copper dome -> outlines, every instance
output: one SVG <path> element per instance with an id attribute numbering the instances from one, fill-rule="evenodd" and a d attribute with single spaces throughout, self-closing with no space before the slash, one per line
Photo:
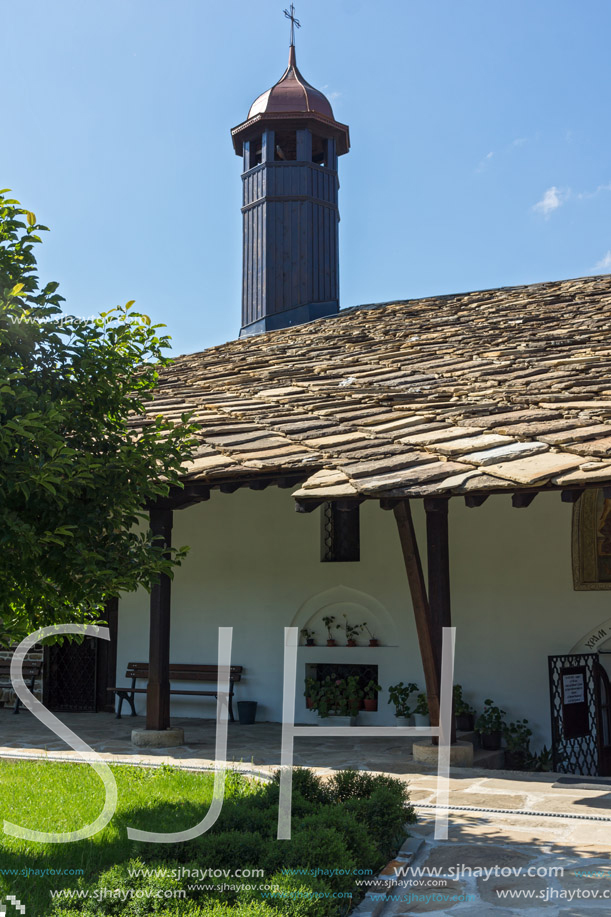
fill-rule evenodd
<path id="1" fill-rule="evenodd" d="M 288 67 L 278 82 L 270 89 L 260 95 L 251 105 L 248 115 L 248 120 L 258 115 L 280 113 L 305 113 L 310 112 L 318 114 L 330 119 L 334 119 L 332 108 L 325 95 L 309 84 L 301 74 L 296 64 L 295 48 L 292 44 L 290 47 Z"/>

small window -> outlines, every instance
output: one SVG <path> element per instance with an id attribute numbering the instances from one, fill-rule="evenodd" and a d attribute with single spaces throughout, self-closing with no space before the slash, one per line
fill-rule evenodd
<path id="1" fill-rule="evenodd" d="M 312 140 L 312 162 L 327 168 L 328 165 L 328 139 L 313 135 Z"/>
<path id="2" fill-rule="evenodd" d="M 355 562 L 360 560 L 360 539 L 359 506 L 347 509 L 339 509 L 336 503 L 325 503 L 321 511 L 321 562 Z"/>
<path id="3" fill-rule="evenodd" d="M 295 161 L 297 158 L 297 142 L 296 131 L 290 131 L 286 132 L 276 132 L 275 143 L 275 152 L 274 159 L 277 161 Z"/>
<path id="4" fill-rule="evenodd" d="M 254 137 L 250 142 L 250 167 L 252 168 L 262 163 L 262 136 Z"/>

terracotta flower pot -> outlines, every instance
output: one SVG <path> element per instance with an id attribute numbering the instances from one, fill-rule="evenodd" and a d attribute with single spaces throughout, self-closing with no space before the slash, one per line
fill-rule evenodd
<path id="1" fill-rule="evenodd" d="M 308 709 L 312 709 L 313 704 L 312 703 L 312 698 L 310 697 L 306 697 L 306 708 Z"/>
<path id="2" fill-rule="evenodd" d="M 377 638 L 371 638 L 369 642 L 369 646 L 371 647 L 375 647 L 379 646 L 379 642 Z"/>
<path id="3" fill-rule="evenodd" d="M 353 639 L 348 639 L 347 642 L 347 646 L 350 647 L 356 647 L 357 645 L 356 641 Z"/>
<path id="4" fill-rule="evenodd" d="M 334 647 L 337 645 L 335 640 L 331 638 L 330 637 L 327 641 L 327 646 L 330 647 Z"/>
<path id="5" fill-rule="evenodd" d="M 377 711 L 378 705 L 377 698 L 364 698 L 364 710 L 372 712 Z"/>

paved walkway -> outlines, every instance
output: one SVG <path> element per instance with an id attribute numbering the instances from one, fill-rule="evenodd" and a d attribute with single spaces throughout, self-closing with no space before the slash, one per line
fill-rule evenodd
<path id="1" fill-rule="evenodd" d="M 464 813 L 451 815 L 448 841 L 435 842 L 432 814 L 419 810 L 419 823 L 410 831 L 424 840 L 424 845 L 411 864 L 406 880 L 399 883 L 378 917 L 400 917 L 427 913 L 457 917 L 505 917 L 512 915 L 558 917 L 582 917 L 609 914 L 611 910 L 611 823 L 521 815 L 490 815 L 485 817 Z M 543 804 L 559 813 L 565 809 L 572 812 L 580 805 L 587 811 L 605 811 L 611 816 L 611 795 L 582 790 L 570 797 L 564 789 L 552 794 L 553 783 L 547 785 L 545 795 L 540 795 L 540 786 L 531 789 L 525 781 L 523 789 L 540 808 Z M 501 779 L 485 789 L 483 802 L 490 803 L 494 794 L 509 791 L 508 781 Z M 413 872 L 419 868 L 439 870 L 435 878 L 425 873 L 418 876 Z M 476 798 L 482 791 L 482 786 L 473 784 L 469 791 Z M 550 874 L 560 867 L 564 874 Z M 580 871 L 589 873 L 590 877 L 579 875 Z"/>
<path id="2" fill-rule="evenodd" d="M 411 831 L 425 842 L 413 865 L 438 868 L 447 876 L 436 879 L 435 885 L 396 887 L 393 900 L 384 906 L 383 917 L 428 913 L 475 917 L 504 917 L 545 913 L 552 917 L 586 917 L 611 911 L 590 897 L 576 897 L 580 893 L 606 893 L 611 906 L 611 785 L 591 778 L 568 778 L 552 774 L 533 774 L 475 769 L 452 769 L 450 783 L 449 841 L 434 842 L 434 807 L 436 800 L 436 779 L 433 769 L 413 764 L 410 739 L 301 739 L 295 741 L 295 763 L 326 773 L 339 768 L 353 767 L 392 774 L 409 782 L 420 821 Z M 62 714 L 61 719 L 108 761 L 141 764 L 170 764 L 198 769 L 213 767 L 215 724 L 211 720 L 178 719 L 173 722 L 185 728 L 185 747 L 142 752 L 130 744 L 131 727 L 144 725 L 142 718 L 116 720 L 112 714 L 94 714 Z M 78 757 L 25 710 L 15 717 L 9 710 L 0 710 L 0 757 L 22 756 L 64 760 Z M 237 768 L 269 773 L 279 766 L 281 726 L 263 723 L 250 726 L 230 725 L 228 758 Z M 493 868 L 565 867 L 564 878 L 545 875 L 479 877 L 453 871 L 462 864 L 472 869 Z M 528 900 L 500 899 L 497 891 L 526 891 L 542 895 Z M 573 870 L 598 868 L 602 862 L 609 877 L 588 878 L 576 876 Z M 429 900 L 417 900 L 418 893 Z M 573 892 L 572 902 L 565 896 Z"/>

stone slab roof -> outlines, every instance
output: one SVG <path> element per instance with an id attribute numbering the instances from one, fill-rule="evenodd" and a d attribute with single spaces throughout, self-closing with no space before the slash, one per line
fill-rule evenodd
<path id="1" fill-rule="evenodd" d="M 305 325 L 235 341 L 176 359 L 162 374 L 157 397 L 150 410 L 174 419 L 189 410 L 200 428 L 200 445 L 192 462 L 185 470 L 185 481 L 218 484 L 274 476 L 303 477 L 297 498 L 385 497 L 463 494 L 534 488 L 611 485 L 611 275 L 358 307 Z"/>

